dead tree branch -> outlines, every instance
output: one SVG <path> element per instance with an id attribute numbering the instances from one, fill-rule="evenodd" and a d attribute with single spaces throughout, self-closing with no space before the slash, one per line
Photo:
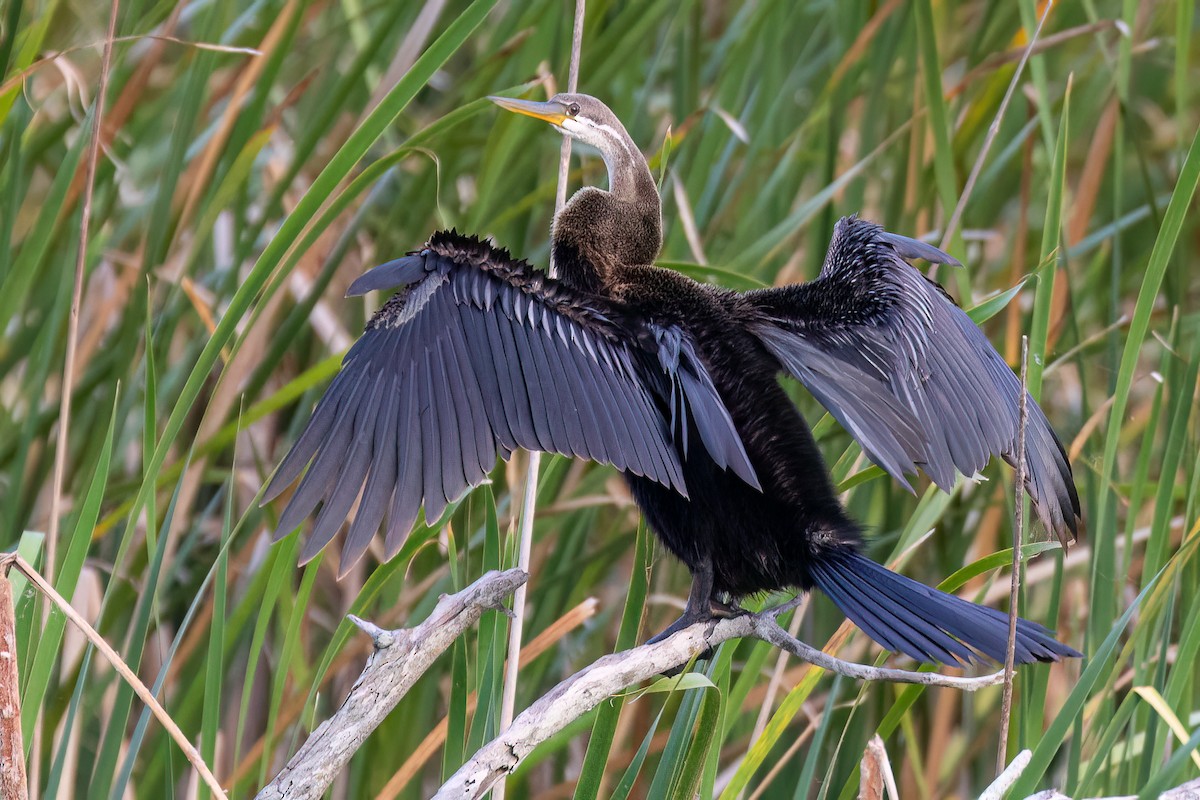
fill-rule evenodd
<path id="1" fill-rule="evenodd" d="M 565 680 L 529 707 L 498 737 L 476 752 L 438 791 L 437 800 L 476 798 L 482 796 L 494 783 L 513 770 L 537 746 L 610 697 L 632 685 L 683 666 L 705 650 L 735 638 L 754 638 L 766 641 L 815 666 L 855 679 L 876 680 L 951 687 L 971 691 L 1000 683 L 1003 672 L 976 677 L 960 677 L 862 665 L 835 658 L 790 636 L 776 621 L 777 614 L 793 606 L 787 604 L 781 608 L 691 626 L 662 641 L 604 657 Z"/>
<path id="2" fill-rule="evenodd" d="M 382 722 L 416 681 L 465 630 L 476 623 L 486 609 L 507 610 L 501 603 L 529 578 L 522 570 L 511 569 L 503 572 L 489 572 L 461 592 L 442 597 L 429 617 L 415 628 L 388 631 L 355 617 L 350 618 L 374 640 L 375 648 L 345 701 L 335 714 L 319 726 L 276 777 L 257 794 L 257 800 L 321 798 L 332 781 L 367 738 Z"/>

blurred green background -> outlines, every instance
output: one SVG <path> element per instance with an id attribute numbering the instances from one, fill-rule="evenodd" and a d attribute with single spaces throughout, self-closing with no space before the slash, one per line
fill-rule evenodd
<path id="1" fill-rule="evenodd" d="M 367 268 L 419 245 L 440 226 L 476 232 L 544 265 L 561 138 L 541 123 L 502 113 L 482 97 L 512 91 L 542 100 L 566 81 L 573 2 L 336 0 L 121 0 L 87 245 L 59 536 L 47 541 L 73 275 L 80 242 L 85 167 L 108 3 L 5 0 L 0 16 L 0 542 L 31 560 L 139 673 L 235 797 L 252 795 L 344 697 L 370 646 L 344 619 L 348 610 L 389 627 L 422 620 L 439 597 L 514 559 L 522 456 L 431 528 L 419 527 L 390 564 L 371 553 L 340 582 L 331 556 L 297 567 L 298 537 L 269 543 L 280 502 L 259 509 L 256 494 L 301 427 L 378 298 L 342 300 L 344 287 Z M 813 278 L 837 216 L 857 212 L 899 232 L 941 240 L 977 161 L 981 165 L 948 248 L 967 268 L 936 273 L 1014 365 L 1022 333 L 1031 336 L 1031 386 L 1071 452 L 1088 531 L 1066 556 L 1031 530 L 1022 611 L 1089 655 L 1085 660 L 1020 670 L 1009 752 L 1035 751 L 1014 797 L 1055 785 L 1073 796 L 1154 793 L 1198 775 L 1200 588 L 1197 446 L 1197 223 L 1189 211 L 1200 171 L 1197 35 L 1193 0 L 1056 2 L 981 163 L 981 150 L 1045 5 L 1031 0 L 588 2 L 579 88 L 608 102 L 660 175 L 667 234 L 662 263 L 737 289 Z M 904 797 L 973 797 L 995 777 L 1000 689 L 971 694 L 835 680 L 755 641 L 725 645 L 705 671 L 713 686 L 608 702 L 536 751 L 509 781 L 509 797 L 855 797 L 864 745 L 880 734 Z M 613 469 L 556 458 L 543 460 L 517 709 L 599 656 L 641 641 L 676 617 L 688 587 L 687 572 L 653 544 Z M 62 797 L 207 797 L 178 750 L 106 662 L 16 574 L 23 733 L 37 794 Z M 863 461 L 847 435 L 796 389 L 853 514 L 873 532 L 872 554 L 921 579 L 1006 609 L 1013 513 L 1010 469 L 1000 464 L 948 496 L 921 484 L 915 499 Z M 425 797 L 496 731 L 508 619 L 491 611 L 415 687 L 333 786 L 333 797 Z M 819 597 L 788 623 L 804 639 L 852 660 L 883 660 L 878 649 Z M 572 160 L 571 186 L 604 183 L 603 163 L 589 155 Z"/>

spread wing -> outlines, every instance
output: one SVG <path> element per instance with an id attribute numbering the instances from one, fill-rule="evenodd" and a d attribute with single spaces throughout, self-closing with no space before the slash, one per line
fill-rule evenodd
<path id="1" fill-rule="evenodd" d="M 676 328 L 629 329 L 604 299 L 575 292 L 477 239 L 441 232 L 422 250 L 376 268 L 356 280 L 347 294 L 402 287 L 370 321 L 364 334 L 348 352 L 340 372 L 318 404 L 307 427 L 279 467 L 264 496 L 272 500 L 312 463 L 280 518 L 276 537 L 288 534 L 322 503 L 302 558 L 312 558 L 333 538 L 361 494 L 361 502 L 342 551 L 342 570 L 358 560 L 387 516 L 385 549 L 389 557 L 399 550 L 423 503 L 427 521 L 438 520 L 447 505 L 485 480 L 500 455 L 507 458 L 516 447 L 593 459 L 654 480 L 686 495 L 681 463 L 685 442 L 675 440 L 690 416 L 715 460 L 758 485 L 733 423 L 687 337 Z"/>
<path id="2" fill-rule="evenodd" d="M 905 263 L 904 257 L 958 265 L 953 259 L 930 245 L 883 231 L 879 226 L 851 217 L 838 222 L 820 277 L 810 283 L 746 293 L 745 298 L 754 306 L 755 332 L 788 373 L 800 380 L 861 444 L 871 459 L 907 486 L 903 473 L 915 472 L 918 464 L 937 484 L 948 491 L 954 484 L 956 470 L 970 477 L 996 455 L 1015 461 L 1021 382 L 972 321 L 938 286 Z M 1028 397 L 1026 488 L 1044 524 L 1065 544 L 1077 535 L 1081 507 L 1065 452 L 1039 406 Z"/>

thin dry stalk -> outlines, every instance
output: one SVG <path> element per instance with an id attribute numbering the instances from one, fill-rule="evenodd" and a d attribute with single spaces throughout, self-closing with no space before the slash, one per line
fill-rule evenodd
<path id="1" fill-rule="evenodd" d="M 7 800 L 26 800 L 28 792 L 24 755 L 20 707 L 20 689 L 16 643 L 15 609 L 10 581 L 0 577 L 0 798 Z"/>
<path id="2" fill-rule="evenodd" d="M 1000 130 L 1002 120 L 1027 62 L 1034 49 L 1045 22 L 1053 6 L 1053 0 L 1047 0 L 1042 16 L 1019 62 L 996 114 L 988 130 L 982 147 L 973 165 L 959 200 L 948 223 L 941 241 L 941 249 L 948 247 L 958 227 L 967 202 L 972 193 L 989 151 Z"/>
<path id="3" fill-rule="evenodd" d="M 576 0 L 572 39 L 572 48 L 568 75 L 567 92 L 574 93 L 578 88 L 579 65 L 586 4 L 586 0 Z M 557 214 L 564 206 L 566 201 L 566 197 L 571 150 L 571 141 L 570 137 L 564 137 L 561 146 L 555 209 Z"/>
<path id="4" fill-rule="evenodd" d="M 1021 553 L 1025 530 L 1024 498 L 1026 469 L 1027 381 L 1028 337 L 1023 337 L 1021 351 L 1019 414 L 1016 445 L 1015 488 L 1015 518 L 1013 542 L 1013 556 L 1010 580 L 1009 630 L 1004 672 L 1004 684 L 1001 709 L 1001 724 L 997 758 L 997 773 L 1003 772 L 1007 761 L 1006 752 L 1012 705 L 1015 662 L 1015 647 L 1020 579 Z"/>
<path id="5" fill-rule="evenodd" d="M 79 320 L 96 171 L 101 144 L 105 104 L 120 0 L 111 0 L 108 24 L 102 55 L 98 92 L 96 97 L 87 158 L 78 252 L 75 265 L 62 380 L 60 388 L 60 407 L 45 549 L 45 568 L 48 581 L 52 581 L 56 564 L 63 490 L 69 439 L 72 388 L 74 384 Z M 42 717 L 39 707 L 32 737 L 32 751 L 35 755 L 41 751 Z M 39 763 L 36 757 L 32 759 L 31 777 L 35 794 L 40 783 Z M 42 620 L 43 626 L 49 614 L 49 606 L 43 609 Z"/>
<path id="6" fill-rule="evenodd" d="M 79 246 L 75 265 L 73 291 L 68 323 L 65 359 L 61 389 L 59 423 L 46 542 L 46 580 L 53 580 L 62 500 L 62 495 L 68 449 L 71 405 L 71 389 L 74 383 L 79 317 L 86 259 L 90 217 L 101 138 L 104 111 L 119 4 L 119 0 L 111 0 L 107 33 L 102 56 L 100 79 L 91 130 L 87 160 Z"/>
<path id="7" fill-rule="evenodd" d="M 503 731 L 512 723 L 515 710 L 515 698 L 518 681 L 521 644 L 526 605 L 527 584 L 523 583 L 515 590 L 513 601 L 513 617 L 509 630 L 508 654 L 498 728 Z M 530 451 L 527 472 L 525 478 L 519 536 L 518 569 L 528 572 L 531 558 L 533 523 L 535 515 L 536 495 L 541 453 L 537 451 Z M 575 92 L 578 84 L 578 74 L 585 8 L 585 0 L 576 0 L 572 45 L 568 81 L 568 92 Z M 555 210 L 556 215 L 565 205 L 572 140 L 564 135 L 561 147 Z M 504 784 L 500 783 L 493 793 L 494 800 L 504 800 Z M 551 258 L 550 273 L 553 277 L 557 272 Z"/>
<path id="8" fill-rule="evenodd" d="M 198 773 L 215 797 L 225 800 L 226 794 L 198 751 L 166 711 L 151 691 L 108 643 L 67 600 L 60 595 L 42 574 L 17 553 L 8 553 L 0 557 L 0 573 L 7 574 L 9 569 L 16 568 L 63 613 L 66 618 L 79 629 L 147 706 Z"/>
<path id="9" fill-rule="evenodd" d="M 1010 286 L 1018 284 L 1025 272 L 1032 188 L 1034 139 L 1032 135 L 1027 135 L 1022 146 L 1022 162 L 1017 220 L 1013 244 L 1008 283 Z M 1004 356 L 1007 363 L 1013 364 L 1017 361 L 1022 324 L 1020 303 L 1010 303 L 1006 311 Z M 1035 113 L 1031 108 L 1028 115 L 1031 119 Z"/>

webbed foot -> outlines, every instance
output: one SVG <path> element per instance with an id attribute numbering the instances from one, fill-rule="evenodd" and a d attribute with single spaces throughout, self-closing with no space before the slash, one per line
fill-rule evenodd
<path id="1" fill-rule="evenodd" d="M 748 612 L 735 603 L 721 601 L 713 596 L 711 566 L 706 564 L 693 571 L 693 582 L 688 601 L 683 613 L 678 619 L 661 632 L 647 640 L 648 644 L 661 642 L 678 632 L 695 624 L 720 619 L 729 619 Z M 715 653 L 709 648 L 697 655 L 697 660 L 711 660 Z M 669 678 L 677 675 L 684 670 L 682 666 L 664 672 Z"/>

